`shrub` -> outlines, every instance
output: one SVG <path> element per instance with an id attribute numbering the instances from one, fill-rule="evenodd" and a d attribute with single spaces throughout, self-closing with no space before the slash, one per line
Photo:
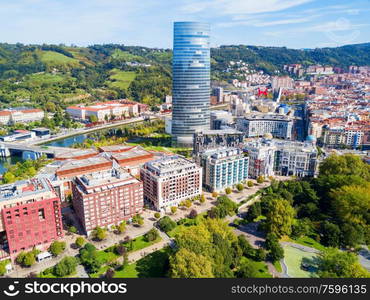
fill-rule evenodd
<path id="1" fill-rule="evenodd" d="M 231 194 L 232 190 L 230 187 L 227 187 L 225 190 L 226 195 L 227 194 Z"/>
<path id="2" fill-rule="evenodd" d="M 213 193 L 212 191 L 212 196 L 213 198 L 217 198 L 218 196 L 218 194 L 215 190 Z"/>
<path id="3" fill-rule="evenodd" d="M 101 241 L 105 239 L 107 235 L 106 229 L 99 227 L 97 227 L 93 230 L 92 234 L 93 238 L 97 240 Z"/>
<path id="4" fill-rule="evenodd" d="M 162 216 L 161 215 L 159 212 L 155 212 L 157 213 L 154 213 L 154 217 L 157 219 L 158 219 Z"/>
<path id="5" fill-rule="evenodd" d="M 249 188 L 254 186 L 254 184 L 250 179 L 247 183 L 247 185 Z"/>
<path id="6" fill-rule="evenodd" d="M 71 226 L 68 228 L 68 232 L 73 233 L 77 233 L 77 228 L 75 226 Z"/>
<path id="7" fill-rule="evenodd" d="M 60 254 L 64 251 L 66 247 L 66 243 L 63 241 L 54 241 L 50 246 L 49 248 L 49 252 L 54 256 L 58 256 Z"/>
<path id="8" fill-rule="evenodd" d="M 171 209 L 171 213 L 174 214 L 177 212 L 177 207 L 176 206 L 172 206 Z"/>
<path id="9" fill-rule="evenodd" d="M 258 184 L 262 184 L 264 181 L 265 180 L 263 176 L 261 174 L 259 177 L 258 175 L 257 182 Z"/>
<path id="10" fill-rule="evenodd" d="M 117 254 L 122 256 L 122 255 L 126 253 L 127 251 L 126 247 L 120 244 L 121 245 L 117 245 L 117 248 L 116 246 L 115 250 Z"/>
<path id="11" fill-rule="evenodd" d="M 243 190 L 244 188 L 243 184 L 240 183 L 236 185 L 236 187 L 239 192 Z"/>
<path id="12" fill-rule="evenodd" d="M 189 218 L 194 219 L 198 216 L 196 215 L 198 215 L 196 210 L 194 209 L 192 209 L 189 214 Z"/>
<path id="13" fill-rule="evenodd" d="M 75 243 L 80 249 L 85 243 L 85 239 L 82 237 L 77 237 L 75 241 Z"/>
<path id="14" fill-rule="evenodd" d="M 145 238 L 147 242 L 150 242 L 156 240 L 159 236 L 159 235 L 158 231 L 154 228 L 153 227 L 150 231 L 145 234 Z"/>
<path id="15" fill-rule="evenodd" d="M 168 232 L 174 229 L 177 225 L 172 219 L 167 216 L 165 216 L 159 220 L 158 224 L 161 230 L 167 233 Z"/>

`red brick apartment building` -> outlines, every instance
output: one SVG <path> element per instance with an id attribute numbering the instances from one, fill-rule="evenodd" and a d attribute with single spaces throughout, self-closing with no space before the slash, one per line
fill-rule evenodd
<path id="1" fill-rule="evenodd" d="M 47 245 L 54 240 L 63 237 L 61 211 L 61 205 L 60 200 L 48 180 L 44 178 L 36 178 L 28 180 L 24 180 L 13 183 L 0 186 L 0 211 L 1 215 L 0 232 L 0 242 L 2 239 L 2 253 L 7 250 L 11 255 L 23 250 L 31 249 L 35 247 L 41 248 Z"/>
<path id="2" fill-rule="evenodd" d="M 73 186 L 73 205 L 77 215 L 87 234 L 97 227 L 109 227 L 113 225 L 118 224 L 123 220 L 127 220 L 131 218 L 136 214 L 142 212 L 143 206 L 143 190 L 142 183 L 134 177 L 123 170 L 119 169 L 113 169 L 106 171 L 96 172 L 88 175 L 84 175 L 76 177 Z"/>

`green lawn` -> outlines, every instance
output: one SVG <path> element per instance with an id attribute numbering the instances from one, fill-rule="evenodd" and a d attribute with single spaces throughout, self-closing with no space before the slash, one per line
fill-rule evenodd
<path id="1" fill-rule="evenodd" d="M 161 241 L 162 239 L 163 238 L 159 237 L 155 240 L 150 242 L 146 241 L 144 235 L 142 235 L 132 240 L 132 245 L 131 242 L 122 244 L 124 245 L 130 249 L 129 245 L 130 247 L 131 245 L 131 250 L 128 252 L 132 252 L 137 251 L 152 245 Z"/>
<path id="2" fill-rule="evenodd" d="M 280 261 L 275 261 L 273 264 L 276 270 L 281 273 L 282 271 L 282 267 Z"/>
<path id="3" fill-rule="evenodd" d="M 268 272 L 268 268 L 265 262 L 259 262 L 243 257 L 241 258 L 241 262 L 242 264 L 243 260 L 249 260 L 254 268 L 255 270 L 256 268 L 258 275 L 255 277 L 258 278 L 272 278 L 272 275 Z"/>
<path id="4" fill-rule="evenodd" d="M 315 240 L 311 238 L 306 236 L 302 236 L 296 240 L 291 240 L 291 241 L 296 243 L 299 244 L 309 247 L 314 248 L 320 251 L 322 251 L 326 250 L 326 247 L 322 245 L 318 242 Z"/>
<path id="5" fill-rule="evenodd" d="M 49 85 L 59 83 L 65 81 L 65 77 L 55 74 L 55 75 L 48 73 L 41 73 L 39 74 L 34 74 L 27 76 L 26 81 L 26 82 L 31 84 L 34 85 L 48 84 Z"/>
<path id="6" fill-rule="evenodd" d="M 124 269 L 121 270 L 117 270 L 115 273 L 114 278 L 138 278 L 138 271 L 136 270 L 137 264 L 135 263 L 127 265 Z"/>
<path id="7" fill-rule="evenodd" d="M 302 269 L 301 264 L 303 259 L 307 259 L 309 261 L 318 257 L 318 255 L 314 253 L 309 253 L 291 246 L 286 245 L 288 246 L 284 246 L 284 261 L 287 266 L 289 276 L 295 278 L 305 278 L 316 277 L 314 270 L 314 269 L 310 272 Z"/>
<path id="8" fill-rule="evenodd" d="M 123 71 L 116 69 L 112 69 L 114 70 L 111 70 L 109 79 L 110 79 L 107 84 L 111 87 L 114 87 L 122 89 L 127 89 L 136 76 L 136 72 L 130 71 Z"/>
<path id="9" fill-rule="evenodd" d="M 130 52 L 121 50 L 119 49 L 115 49 L 111 55 L 112 59 L 113 59 L 130 62 L 137 61 L 137 62 L 141 62 L 144 60 L 143 57 L 132 54 Z"/>
<path id="10" fill-rule="evenodd" d="M 108 251 L 102 250 L 97 252 L 97 259 L 101 261 L 104 261 L 105 263 L 109 263 L 114 261 L 115 260 L 120 256 L 116 254 L 116 253 Z"/>
<path id="11" fill-rule="evenodd" d="M 268 268 L 266 264 L 267 263 L 262 262 L 252 261 L 252 263 L 258 271 L 259 276 L 258 274 L 257 278 L 272 278 L 272 275 L 268 272 Z"/>
<path id="12" fill-rule="evenodd" d="M 145 278 L 166 277 L 168 271 L 169 265 L 169 256 L 171 249 L 169 248 L 166 248 L 159 250 L 152 253 L 134 263 L 128 265 L 121 270 L 119 269 L 115 271 L 114 278 Z M 91 278 L 98 278 L 105 274 L 109 267 L 104 265 L 99 271 L 90 275 Z"/>
<path id="13" fill-rule="evenodd" d="M 40 57 L 42 62 L 55 66 L 62 65 L 69 65 L 77 67 L 81 65 L 80 64 L 79 61 L 75 59 L 54 51 L 39 51 Z"/>

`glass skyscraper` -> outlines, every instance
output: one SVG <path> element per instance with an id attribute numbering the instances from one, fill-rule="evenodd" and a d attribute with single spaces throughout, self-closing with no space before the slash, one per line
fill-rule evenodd
<path id="1" fill-rule="evenodd" d="M 210 100 L 210 48 L 209 43 L 210 25 L 206 23 L 196 22 L 174 22 L 174 29 L 173 68 L 173 101 L 172 130 L 173 142 L 180 146 L 192 146 L 193 137 L 193 133 L 198 130 L 210 129 L 210 116 L 209 112 Z"/>

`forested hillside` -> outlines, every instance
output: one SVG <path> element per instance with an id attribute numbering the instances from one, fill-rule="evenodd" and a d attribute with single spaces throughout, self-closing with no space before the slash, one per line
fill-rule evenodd
<path id="1" fill-rule="evenodd" d="M 167 49 L 157 49 L 109 44 L 105 45 L 95 45 L 88 47 L 72 47 L 52 45 L 44 45 L 0 44 L 0 108 L 15 106 L 30 106 L 39 107 L 49 111 L 63 108 L 70 104 L 98 100 L 120 98 L 126 97 L 152 105 L 160 103 L 164 96 L 171 93 L 171 69 L 172 51 Z M 365 44 L 351 45 L 335 48 L 328 48 L 308 50 L 297 50 L 280 47 L 228 46 L 212 49 L 212 78 L 226 80 L 231 79 L 229 74 L 224 72 L 228 65 L 229 61 L 241 60 L 249 64 L 256 70 L 262 70 L 270 74 L 282 69 L 283 65 L 288 63 L 317 64 L 327 64 L 345 67 L 351 65 L 370 65 L 370 43 Z"/>

